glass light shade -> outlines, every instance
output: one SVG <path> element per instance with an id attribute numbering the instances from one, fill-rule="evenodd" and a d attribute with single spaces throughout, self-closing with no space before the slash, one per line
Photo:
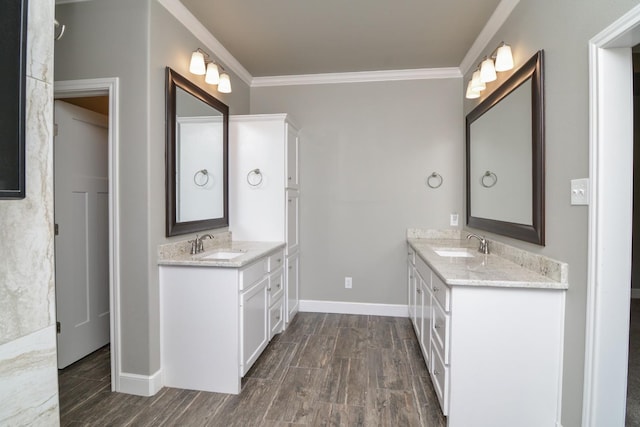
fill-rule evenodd
<path id="1" fill-rule="evenodd" d="M 198 51 L 194 51 L 191 58 L 189 70 L 192 73 L 198 75 L 204 75 L 206 72 L 204 57 L 202 53 Z"/>
<path id="2" fill-rule="evenodd" d="M 222 93 L 231 93 L 231 89 L 230 78 L 228 74 L 224 72 L 219 75 L 218 91 Z"/>
<path id="3" fill-rule="evenodd" d="M 217 64 L 210 62 L 209 64 L 208 62 L 206 69 L 205 82 L 209 84 L 213 84 L 214 85 L 219 84 L 220 78 L 219 70 Z"/>
<path id="4" fill-rule="evenodd" d="M 500 72 L 509 70 L 513 68 L 514 64 L 511 49 L 509 45 L 503 44 L 497 51 L 497 55 L 495 65 L 495 70 Z"/>
<path id="5" fill-rule="evenodd" d="M 466 94 L 466 98 L 469 99 L 475 99 L 480 97 L 480 93 L 478 91 L 474 91 L 472 88 L 472 81 L 470 80 L 467 87 Z"/>
<path id="6" fill-rule="evenodd" d="M 496 70 L 494 66 L 493 60 L 491 58 L 487 58 L 481 63 L 480 77 L 483 82 L 491 82 L 497 80 Z"/>
<path id="7" fill-rule="evenodd" d="M 480 70 L 476 70 L 473 74 L 472 76 L 471 85 L 471 89 L 474 91 L 479 92 L 486 89 L 486 85 L 483 81 L 482 83 Z"/>

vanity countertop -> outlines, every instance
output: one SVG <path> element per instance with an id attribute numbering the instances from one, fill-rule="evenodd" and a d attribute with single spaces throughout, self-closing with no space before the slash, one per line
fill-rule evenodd
<path id="1" fill-rule="evenodd" d="M 276 252 L 284 248 L 285 242 L 263 242 L 241 241 L 229 241 L 222 245 L 211 248 L 197 254 L 192 255 L 188 253 L 169 253 L 165 255 L 160 253 L 158 259 L 158 264 L 168 266 L 188 266 L 209 267 L 240 268 L 250 264 L 258 259 Z M 239 255 L 231 259 L 205 259 L 208 257 L 220 252 L 225 253 L 237 252 Z"/>
<path id="2" fill-rule="evenodd" d="M 548 269 L 547 264 L 556 263 L 566 270 L 566 265 L 534 254 L 530 256 L 537 258 L 535 263 L 541 271 L 535 271 L 496 254 L 483 254 L 477 251 L 478 243 L 475 239 L 471 241 L 464 239 L 416 238 L 408 237 L 407 241 L 410 246 L 423 261 L 448 285 L 457 286 L 476 286 L 526 288 L 567 289 L 566 272 L 561 275 L 562 279 L 558 280 L 543 273 Z M 465 251 L 474 256 L 468 257 L 452 257 L 439 255 L 434 251 L 443 249 Z M 514 252 L 525 252 L 514 248 Z M 521 258 L 527 257 L 521 254 Z"/>

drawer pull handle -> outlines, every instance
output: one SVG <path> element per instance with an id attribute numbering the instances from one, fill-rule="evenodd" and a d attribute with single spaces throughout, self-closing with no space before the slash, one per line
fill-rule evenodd
<path id="1" fill-rule="evenodd" d="M 281 284 L 279 282 L 277 285 L 278 290 L 279 289 L 281 288 Z"/>
<path id="2" fill-rule="evenodd" d="M 292 180 L 292 177 L 290 176 L 289 175 L 288 180 Z"/>
<path id="3" fill-rule="evenodd" d="M 277 317 L 276 315 L 276 320 L 279 321 L 281 317 L 280 316 L 279 314 Z"/>
<path id="4" fill-rule="evenodd" d="M 271 287 L 269 287 L 268 286 L 267 291 L 271 292 Z"/>
<path id="5" fill-rule="evenodd" d="M 437 329 L 441 328 L 441 325 L 440 325 L 436 323 L 434 323 L 434 328 Z"/>
<path id="6" fill-rule="evenodd" d="M 423 292 L 419 289 L 418 289 L 415 291 L 419 294 L 420 294 Z"/>
<path id="7" fill-rule="evenodd" d="M 277 261 L 277 263 L 281 263 L 282 259 L 281 261 L 281 258 L 278 258 Z"/>
<path id="8" fill-rule="evenodd" d="M 441 289 L 435 286 L 433 286 L 433 292 L 439 292 L 440 290 Z"/>
<path id="9" fill-rule="evenodd" d="M 434 369 L 434 375 L 439 376 L 442 374 L 436 369 Z"/>

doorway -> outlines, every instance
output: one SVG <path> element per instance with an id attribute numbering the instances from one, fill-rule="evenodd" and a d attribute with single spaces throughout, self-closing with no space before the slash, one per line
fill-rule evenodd
<path id="1" fill-rule="evenodd" d="M 627 376 L 631 281 L 633 145 L 632 47 L 640 42 L 640 7 L 639 5 L 597 35 L 589 42 L 590 108 L 590 191 L 586 342 L 582 426 L 625 425 Z"/>
<path id="2" fill-rule="evenodd" d="M 119 222 L 118 207 L 119 203 L 118 190 L 118 118 L 118 90 L 119 82 L 118 78 L 107 78 L 67 81 L 59 81 L 54 83 L 54 98 L 71 101 L 75 104 L 87 105 L 87 103 L 105 97 L 107 101 L 108 111 L 108 129 L 107 133 L 108 147 L 106 151 L 108 184 L 108 195 L 105 202 L 108 206 L 106 209 L 108 229 L 108 241 L 106 257 L 108 258 L 108 316 L 110 349 L 109 353 L 111 378 L 111 391 L 120 391 L 120 379 L 121 375 L 120 362 L 120 328 L 119 273 Z"/>
<path id="3" fill-rule="evenodd" d="M 54 207 L 55 229 L 55 259 L 58 369 L 62 369 L 109 344 L 109 303 L 108 178 L 108 97 L 85 98 L 57 99 L 54 103 L 55 133 L 54 138 Z M 89 106 L 84 109 L 77 104 Z"/>

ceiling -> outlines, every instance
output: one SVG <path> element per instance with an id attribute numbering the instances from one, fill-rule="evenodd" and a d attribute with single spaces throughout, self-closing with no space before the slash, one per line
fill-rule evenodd
<path id="1" fill-rule="evenodd" d="M 242 65 L 254 77 L 298 75 L 328 73 L 458 67 L 501 0 L 233 0 L 181 0 L 183 4 Z"/>

